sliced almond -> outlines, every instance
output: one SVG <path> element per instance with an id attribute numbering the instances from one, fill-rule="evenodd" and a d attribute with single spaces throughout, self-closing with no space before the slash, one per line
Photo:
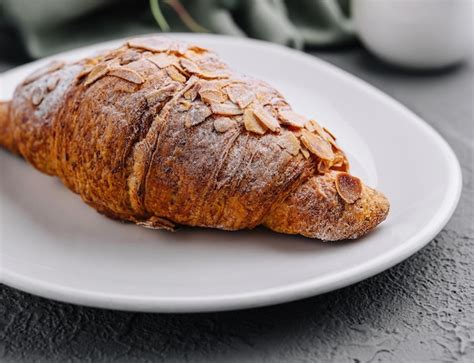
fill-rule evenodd
<path id="1" fill-rule="evenodd" d="M 314 154 L 321 159 L 326 160 L 332 161 L 334 158 L 334 154 L 332 150 L 331 146 L 328 142 L 318 135 L 308 131 L 304 130 L 301 137 L 301 140 L 304 145 L 310 152 Z"/>
<path id="2" fill-rule="evenodd" d="M 308 120 L 303 116 L 291 110 L 279 110 L 278 115 L 280 120 L 283 124 L 288 125 L 299 128 L 303 128 Z"/>
<path id="3" fill-rule="evenodd" d="M 195 100 L 197 96 L 201 86 L 199 82 L 195 82 L 183 95 L 184 98 L 188 100 L 193 101 Z"/>
<path id="4" fill-rule="evenodd" d="M 129 50 L 122 54 L 119 60 L 120 65 L 126 65 L 139 59 L 140 59 L 140 53 L 136 52 L 138 51 L 131 50 Z"/>
<path id="5" fill-rule="evenodd" d="M 331 166 L 328 161 L 321 159 L 320 159 L 318 163 L 317 169 L 320 174 L 324 174 L 328 173 L 331 169 Z"/>
<path id="6" fill-rule="evenodd" d="M 344 172 L 342 172 L 337 174 L 335 181 L 336 190 L 341 197 L 346 203 L 351 204 L 355 203 L 360 197 L 362 192 L 362 183 L 360 179 L 349 174 Z"/>
<path id="7" fill-rule="evenodd" d="M 305 123 L 305 128 L 308 130 L 312 132 L 315 132 L 321 136 L 325 137 L 323 136 L 325 135 L 324 131 L 317 121 L 313 119 L 311 119 Z"/>
<path id="8" fill-rule="evenodd" d="M 131 40 L 127 43 L 129 47 L 134 48 L 148 50 L 152 52 L 165 52 L 170 48 L 171 42 L 162 38 L 152 38 L 148 37 L 146 38 L 137 38 Z"/>
<path id="9" fill-rule="evenodd" d="M 277 142 L 279 146 L 280 146 L 284 149 L 289 153 L 294 156 L 298 155 L 298 154 L 300 150 L 300 143 L 297 137 L 291 132 L 288 132 L 279 137 Z"/>
<path id="10" fill-rule="evenodd" d="M 280 130 L 280 126 L 277 120 L 272 116 L 270 112 L 265 109 L 259 104 L 258 103 L 254 105 L 253 110 L 254 115 L 269 129 L 273 132 Z"/>
<path id="11" fill-rule="evenodd" d="M 193 104 L 193 107 L 187 112 L 185 122 L 185 126 L 188 128 L 199 124 L 203 122 L 208 117 L 212 114 L 210 108 L 206 105 L 202 103 L 196 103 L 198 104 Z"/>
<path id="12" fill-rule="evenodd" d="M 212 80 L 210 79 L 222 79 L 229 78 L 229 74 L 226 71 L 222 70 L 213 70 L 213 71 L 201 69 L 202 70 L 198 73 L 197 74 L 200 78 Z"/>
<path id="13" fill-rule="evenodd" d="M 172 42 L 169 48 L 169 51 L 177 53 L 179 55 L 185 55 L 185 54 L 189 48 L 189 44 L 186 43 L 181 41 L 176 41 Z"/>
<path id="14" fill-rule="evenodd" d="M 237 123 L 233 120 L 231 118 L 225 117 L 218 117 L 218 118 L 214 120 L 214 126 L 215 130 L 221 133 L 223 133 L 227 131 L 236 127 Z"/>
<path id="15" fill-rule="evenodd" d="M 246 108 L 253 100 L 255 96 L 254 95 L 251 91 L 242 85 L 232 85 L 227 87 L 226 86 L 226 91 L 229 98 L 232 102 L 236 103 L 242 108 Z"/>
<path id="16" fill-rule="evenodd" d="M 172 66 L 166 68 L 167 73 L 170 77 L 172 79 L 176 81 L 181 83 L 185 83 L 186 82 L 186 78 L 183 74 L 178 71 L 176 67 Z"/>
<path id="17" fill-rule="evenodd" d="M 213 80 L 209 80 L 203 81 L 205 80 L 200 80 L 200 91 L 222 91 L 223 86 L 224 86 L 221 81 Z"/>
<path id="18" fill-rule="evenodd" d="M 87 77 L 86 81 L 84 83 L 85 87 L 93 83 L 104 76 L 109 72 L 109 68 L 107 64 L 102 63 L 97 65 L 90 71 L 90 72 Z"/>
<path id="19" fill-rule="evenodd" d="M 222 115 L 226 116 L 239 115 L 243 113 L 243 110 L 239 107 L 232 103 L 228 102 L 226 103 L 211 103 L 211 109 L 214 114 Z"/>
<path id="20" fill-rule="evenodd" d="M 237 99 L 237 103 L 241 108 L 245 108 L 251 104 L 255 97 L 253 93 L 249 91 L 249 92 L 242 95 L 242 96 Z"/>
<path id="21" fill-rule="evenodd" d="M 162 69 L 170 66 L 176 63 L 177 63 L 177 59 L 175 56 L 164 53 L 158 53 L 160 54 L 155 54 L 145 59 L 157 66 L 158 68 Z"/>
<path id="22" fill-rule="evenodd" d="M 44 97 L 44 93 L 42 89 L 38 87 L 35 87 L 31 95 L 31 101 L 34 106 L 37 106 L 43 101 Z"/>
<path id="23" fill-rule="evenodd" d="M 248 108 L 246 109 L 245 109 L 243 117 L 244 121 L 244 125 L 247 131 L 262 135 L 266 132 L 267 128 L 265 125 L 258 121 L 258 120 L 254 115 L 253 110 L 252 110 Z"/>
<path id="24" fill-rule="evenodd" d="M 336 153 L 335 156 L 333 163 L 333 166 L 338 167 L 340 167 L 344 165 L 344 160 L 345 160 L 344 156 L 340 153 Z"/>
<path id="25" fill-rule="evenodd" d="M 256 97 L 257 99 L 263 106 L 271 104 L 274 99 L 274 95 L 270 92 L 266 91 L 262 93 L 261 92 L 256 94 Z"/>
<path id="26" fill-rule="evenodd" d="M 90 74 L 90 73 L 94 67 L 95 66 L 90 65 L 86 65 L 78 74 L 76 77 L 79 80 Z"/>
<path id="27" fill-rule="evenodd" d="M 192 44 L 188 46 L 188 49 L 194 51 L 196 53 L 203 53 L 208 52 L 208 49 L 201 47 L 197 45 Z"/>
<path id="28" fill-rule="evenodd" d="M 48 79 L 46 87 L 49 92 L 53 91 L 56 87 L 59 81 L 59 77 L 55 76 L 53 76 Z"/>
<path id="29" fill-rule="evenodd" d="M 173 96 L 176 91 L 178 88 L 178 84 L 176 83 L 171 83 L 157 90 L 152 91 L 145 96 L 148 105 L 151 106 L 159 102 L 161 102 Z"/>
<path id="30" fill-rule="evenodd" d="M 221 103 L 227 100 L 227 95 L 218 89 L 202 89 L 198 92 L 202 100 L 207 103 Z"/>
<path id="31" fill-rule="evenodd" d="M 303 155 L 306 159 L 308 159 L 310 155 L 309 151 L 303 146 L 302 145 L 300 150 Z"/>
<path id="32" fill-rule="evenodd" d="M 187 73 L 193 74 L 201 78 L 206 79 L 212 80 L 210 79 L 228 78 L 228 74 L 223 70 L 207 70 L 202 68 L 194 62 L 185 58 L 180 59 L 180 64 Z"/>
<path id="33" fill-rule="evenodd" d="M 332 141 L 336 141 L 336 138 L 332 132 L 325 127 L 323 127 L 323 130 L 334 140 Z"/>
<path id="34" fill-rule="evenodd" d="M 349 172 L 350 167 L 348 161 L 346 157 L 342 151 L 338 150 L 335 155 L 335 159 L 331 167 L 334 170 Z"/>
<path id="35" fill-rule="evenodd" d="M 198 65 L 195 63 L 185 58 L 184 58 L 180 60 L 180 62 L 181 66 L 185 69 L 184 70 L 192 74 L 196 74 L 200 73 L 200 69 Z"/>
<path id="36" fill-rule="evenodd" d="M 114 76 L 135 84 L 141 84 L 145 81 L 141 75 L 137 72 L 129 68 L 121 67 L 114 67 L 109 69 L 108 75 L 110 76 Z"/>
<path id="37" fill-rule="evenodd" d="M 245 92 L 244 87 L 243 85 L 239 84 L 235 85 L 230 85 L 225 88 L 225 90 L 229 98 L 232 102 L 237 103 L 238 98 Z"/>
<path id="38" fill-rule="evenodd" d="M 62 68 L 65 64 L 64 62 L 58 61 L 54 61 L 49 64 L 37 70 L 25 78 L 23 82 L 24 85 L 31 83 L 43 76 L 49 73 L 51 73 Z"/>

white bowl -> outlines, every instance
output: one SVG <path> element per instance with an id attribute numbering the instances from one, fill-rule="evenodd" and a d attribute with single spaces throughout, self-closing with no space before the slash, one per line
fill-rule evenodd
<path id="1" fill-rule="evenodd" d="M 440 68 L 460 62 L 467 57 L 472 50 L 473 38 L 473 2 L 469 0 L 354 0 L 351 5 L 355 28 L 366 47 L 380 58 L 388 62 L 405 67 L 424 69 Z"/>

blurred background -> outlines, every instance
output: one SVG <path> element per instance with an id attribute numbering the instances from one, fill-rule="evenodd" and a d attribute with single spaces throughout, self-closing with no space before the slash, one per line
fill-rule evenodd
<path id="1" fill-rule="evenodd" d="M 81 46 L 108 40 L 140 34 L 159 32 L 205 32 L 255 38 L 277 43 L 298 49 L 334 49 L 352 46 L 360 46 L 359 40 L 374 54 L 386 62 L 420 70 L 446 67 L 464 61 L 472 52 L 472 0 L 466 0 L 198 0 L 81 0 L 0 0 L 0 21 L 2 29 L 2 37 L 14 38 L 13 49 L 9 48 L 8 56 L 13 57 L 19 55 L 31 58 L 38 58 Z"/>

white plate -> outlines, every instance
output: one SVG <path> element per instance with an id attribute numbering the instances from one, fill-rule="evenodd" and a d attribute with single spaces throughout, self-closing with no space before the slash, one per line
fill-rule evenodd
<path id="1" fill-rule="evenodd" d="M 174 34 L 176 38 L 192 41 L 215 50 L 236 69 L 266 80 L 281 90 L 300 113 L 313 116 L 333 130 L 349 155 L 354 171 L 370 185 L 383 191 L 391 201 L 391 211 L 387 220 L 372 233 L 357 241 L 329 243 L 293 236 L 282 235 L 263 229 L 235 232 L 187 228 L 174 233 L 149 230 L 129 224 L 122 224 L 101 216 L 61 185 L 58 180 L 41 174 L 18 158 L 0 150 L 0 194 L 1 282 L 42 296 L 74 303 L 116 309 L 163 312 L 191 312 L 236 309 L 279 303 L 322 293 L 362 280 L 394 265 L 420 249 L 440 231 L 452 214 L 460 196 L 461 178 L 459 163 L 447 143 L 428 125 L 396 101 L 360 80 L 318 59 L 290 49 L 258 41 L 210 35 Z M 9 99 L 16 84 L 44 60 L 9 71 L 1 76 L 0 98 Z M 54 58 L 74 59 L 123 42 L 117 41 L 62 54 Z"/>

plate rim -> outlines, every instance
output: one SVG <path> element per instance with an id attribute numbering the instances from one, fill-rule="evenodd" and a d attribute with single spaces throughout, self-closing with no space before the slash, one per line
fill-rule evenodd
<path id="1" fill-rule="evenodd" d="M 421 230 L 392 249 L 376 258 L 347 270 L 342 271 L 323 277 L 315 277 L 298 282 L 252 292 L 201 297 L 157 297 L 90 292 L 84 289 L 78 289 L 25 276 L 0 266 L 0 283 L 43 297 L 73 304 L 110 309 L 147 312 L 178 313 L 212 312 L 251 308 L 278 304 L 318 295 L 350 285 L 375 275 L 392 267 L 415 253 L 431 241 L 445 226 L 453 214 L 460 199 L 462 188 L 462 173 L 460 164 L 454 152 L 445 139 L 432 127 L 411 110 L 389 95 L 362 79 L 317 57 L 276 44 L 249 38 L 241 38 L 215 34 L 167 33 L 166 36 L 182 38 L 192 41 L 209 38 L 213 41 L 225 41 L 266 48 L 282 55 L 298 56 L 307 63 L 316 64 L 320 69 L 348 82 L 396 110 L 405 116 L 408 122 L 418 126 L 437 146 L 448 161 L 449 168 L 447 172 L 449 178 L 445 196 L 439 208 L 442 212 L 431 218 Z M 126 37 L 64 52 L 16 67 L 0 75 L 0 81 L 11 72 L 56 58 L 80 51 L 92 50 L 100 46 L 105 47 L 130 38 Z M 0 247 L 0 259 L 10 257 L 2 255 Z"/>

